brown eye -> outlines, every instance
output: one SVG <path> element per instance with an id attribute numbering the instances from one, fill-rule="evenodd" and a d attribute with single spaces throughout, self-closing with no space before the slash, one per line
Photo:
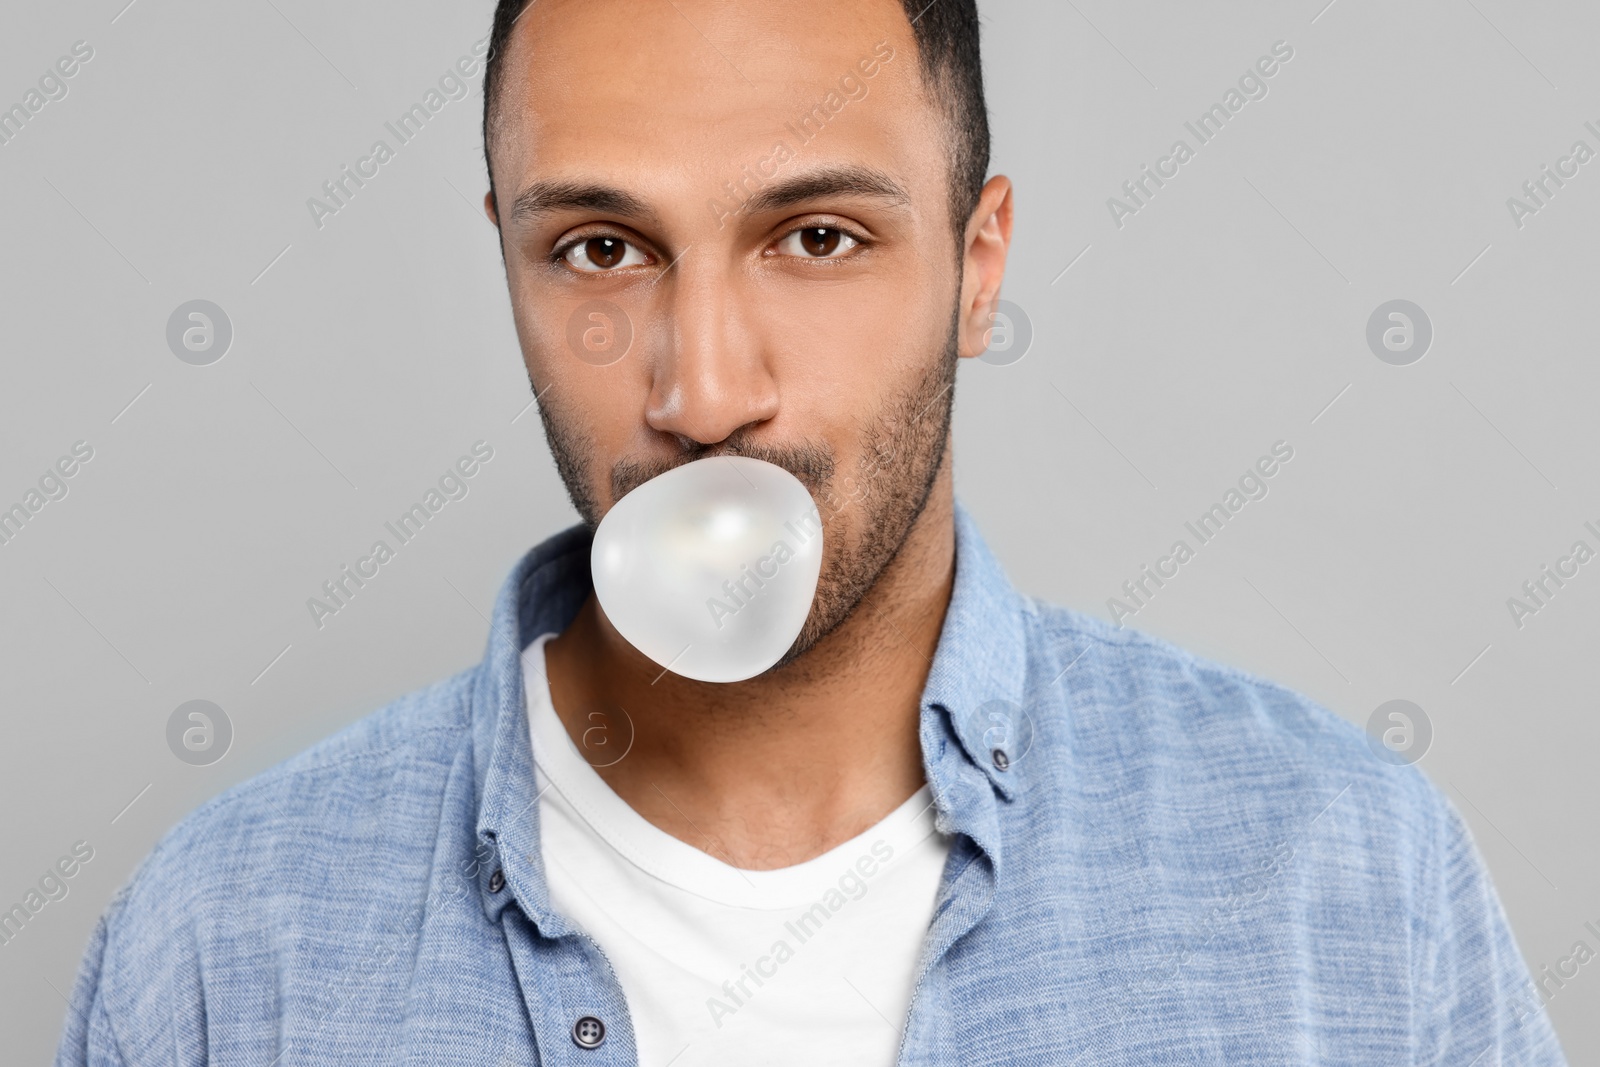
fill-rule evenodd
<path id="1" fill-rule="evenodd" d="M 860 242 L 840 229 L 832 227 L 818 227 L 814 226 L 792 231 L 784 237 L 778 246 L 786 253 L 800 258 L 831 259 L 842 258 L 842 254 L 857 246 Z"/>
<path id="2" fill-rule="evenodd" d="M 592 273 L 606 272 L 618 267 L 635 266 L 646 262 L 647 258 L 641 251 L 620 238 L 604 235 L 598 235 L 585 239 L 579 239 L 567 247 L 560 258 L 577 271 Z"/>
<path id="3" fill-rule="evenodd" d="M 625 250 L 625 243 L 609 237 L 594 237 L 584 242 L 584 251 L 590 263 L 601 268 L 611 268 L 622 260 Z"/>
<path id="4" fill-rule="evenodd" d="M 836 249 L 842 236 L 839 231 L 830 228 L 814 227 L 800 231 L 800 243 L 804 251 L 811 255 L 821 257 L 829 255 Z"/>

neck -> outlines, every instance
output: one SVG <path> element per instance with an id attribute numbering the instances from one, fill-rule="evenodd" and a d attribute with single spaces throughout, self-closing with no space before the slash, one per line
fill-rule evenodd
<path id="1" fill-rule="evenodd" d="M 954 576 L 953 492 L 947 452 L 928 500 L 901 548 L 847 619 L 794 662 L 738 684 L 702 683 L 664 672 L 620 637 L 591 594 L 568 629 L 545 645 L 554 708 L 579 749 L 593 709 L 610 710 L 633 735 L 626 757 L 596 770 L 613 790 L 656 827 L 738 868 L 773 869 L 806 861 L 866 830 L 913 794 L 925 782 L 919 734 L 921 698 L 949 602 Z"/>

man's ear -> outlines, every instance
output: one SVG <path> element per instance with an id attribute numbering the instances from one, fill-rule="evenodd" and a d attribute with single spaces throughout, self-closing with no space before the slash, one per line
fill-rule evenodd
<path id="1" fill-rule="evenodd" d="M 978 203 L 968 223 L 964 240 L 964 260 L 958 329 L 959 355 L 965 359 L 982 355 L 988 347 L 993 314 L 1003 278 L 1013 225 L 1012 184 L 1006 176 L 996 175 L 985 184 Z"/>
<path id="2" fill-rule="evenodd" d="M 484 199 L 484 209 L 487 216 L 494 225 L 499 226 L 494 193 L 491 191 L 486 192 Z"/>

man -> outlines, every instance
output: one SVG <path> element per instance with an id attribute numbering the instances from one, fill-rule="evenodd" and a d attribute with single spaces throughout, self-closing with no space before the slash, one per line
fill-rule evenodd
<path id="1" fill-rule="evenodd" d="M 490 216 L 499 226 L 516 327 L 553 454 L 583 523 L 538 546 L 514 570 L 499 597 L 482 665 L 405 699 L 201 809 L 164 840 L 110 907 L 87 952 L 59 1064 L 1008 1064 L 1563 1063 L 1545 1015 L 1524 1008 L 1529 978 L 1464 823 L 1418 772 L 1374 759 L 1359 732 L 1286 689 L 1015 593 L 952 492 L 949 426 L 956 364 L 983 351 L 1013 229 L 1011 183 L 990 177 L 974 5 L 960 0 L 540 0 L 503 0 L 495 15 L 484 106 Z M 730 454 L 784 466 L 810 490 L 826 528 L 822 575 L 806 626 L 777 666 L 742 683 L 697 683 L 652 663 L 620 637 L 591 593 L 592 528 L 630 490 L 677 465 Z"/>

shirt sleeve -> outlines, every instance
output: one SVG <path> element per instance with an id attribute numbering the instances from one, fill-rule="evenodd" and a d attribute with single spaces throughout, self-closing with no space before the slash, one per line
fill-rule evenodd
<path id="1" fill-rule="evenodd" d="M 1423 960 L 1422 995 L 1426 1010 L 1418 1064 L 1458 1067 L 1516 1064 L 1528 1067 L 1566 1067 L 1566 1060 L 1541 998 L 1531 978 L 1482 859 L 1460 814 L 1447 802 L 1439 831 L 1433 902 L 1436 925 L 1429 955 Z"/>
<path id="2" fill-rule="evenodd" d="M 103 969 L 111 919 L 119 910 L 127 890 L 123 890 L 97 922 L 80 966 L 71 997 L 65 1026 L 55 1061 L 55 1067 L 127 1067 L 111 1027 L 102 994 Z"/>

